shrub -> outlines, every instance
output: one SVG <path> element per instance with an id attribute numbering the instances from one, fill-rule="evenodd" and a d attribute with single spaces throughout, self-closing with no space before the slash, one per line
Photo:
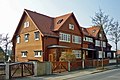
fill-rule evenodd
<path id="1" fill-rule="evenodd" d="M 60 61 L 75 61 L 76 59 L 76 58 L 75 54 L 74 54 L 70 52 L 65 52 L 67 53 L 61 54 Z"/>

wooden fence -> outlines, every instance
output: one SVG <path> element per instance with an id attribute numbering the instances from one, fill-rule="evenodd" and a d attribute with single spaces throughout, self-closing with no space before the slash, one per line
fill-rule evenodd
<path id="1" fill-rule="evenodd" d="M 62 62 L 58 61 L 56 62 L 52 62 L 52 71 L 53 73 L 57 72 L 61 73 L 60 72 L 68 71 L 77 70 L 82 68 L 82 60 L 77 60 L 79 61 L 69 62 Z M 102 64 L 102 60 L 92 59 L 94 60 L 91 59 L 87 59 L 89 60 L 85 60 L 84 63 L 84 67 L 87 68 L 96 67 L 100 67 Z M 109 59 L 104 59 L 103 64 L 104 62 L 104 66 L 107 65 L 109 65 Z"/>

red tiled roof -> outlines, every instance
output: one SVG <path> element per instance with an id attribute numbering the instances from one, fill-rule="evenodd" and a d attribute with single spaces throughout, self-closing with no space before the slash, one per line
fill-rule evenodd
<path id="1" fill-rule="evenodd" d="M 100 27 L 95 26 L 91 26 L 93 27 L 87 28 L 85 29 L 89 32 L 88 33 L 94 37 L 96 37 L 100 29 Z"/>
<path id="2" fill-rule="evenodd" d="M 63 24 L 73 13 L 68 13 L 70 14 L 67 14 L 54 18 L 54 31 L 57 31 Z M 61 23 L 58 23 L 59 20 L 62 20 Z"/>
<path id="3" fill-rule="evenodd" d="M 83 28 L 82 26 L 82 31 L 83 35 L 94 37 L 96 37 L 100 29 L 100 27 L 94 26 L 87 28 Z"/>
<path id="4" fill-rule="evenodd" d="M 62 26 L 62 24 L 72 15 L 70 14 L 74 14 L 72 13 L 66 14 L 55 18 L 44 15 L 39 13 L 28 10 L 25 9 L 25 12 L 28 13 L 28 14 L 36 25 L 41 32 L 45 35 L 51 35 L 49 34 L 53 35 L 57 35 L 53 32 L 56 31 Z M 60 20 L 63 19 L 61 23 L 58 24 L 59 19 Z"/>
<path id="5" fill-rule="evenodd" d="M 74 17 L 74 14 L 72 13 L 67 14 L 57 17 L 55 17 L 55 18 L 44 15 L 36 12 L 25 9 L 22 17 L 18 25 L 19 26 L 21 23 L 22 19 L 26 13 L 30 18 L 31 18 L 33 22 L 36 26 L 41 32 L 44 36 L 48 35 L 46 36 L 51 36 L 58 37 L 58 36 L 54 31 L 60 30 L 59 29 L 70 16 L 73 15 Z M 12 39 L 13 39 L 19 29 L 19 27 L 17 27 L 17 28 L 14 34 Z M 60 20 L 63 19 L 59 24 L 58 23 L 59 19 Z"/>
<path id="6" fill-rule="evenodd" d="M 82 26 L 82 31 L 83 35 L 87 36 L 91 36 L 90 35 L 86 29 L 87 28 L 83 28 Z"/>
<path id="7" fill-rule="evenodd" d="M 49 34 L 53 35 L 57 35 L 53 32 L 52 31 L 54 24 L 53 26 L 54 21 L 53 23 L 53 18 L 39 13 L 28 10 L 25 9 L 25 11 L 31 18 L 38 28 L 42 33 L 42 34 L 46 34 L 44 35 L 48 34 L 51 35 Z"/>

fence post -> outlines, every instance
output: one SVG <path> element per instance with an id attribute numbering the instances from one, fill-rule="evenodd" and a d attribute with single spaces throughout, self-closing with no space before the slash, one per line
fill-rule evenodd
<path id="1" fill-rule="evenodd" d="M 85 66 L 85 60 L 83 58 L 82 63 L 82 67 L 84 70 Z"/>
<path id="2" fill-rule="evenodd" d="M 68 61 L 68 71 L 70 71 L 70 61 Z"/>
<path id="3" fill-rule="evenodd" d="M 37 62 L 35 61 L 33 62 L 34 66 L 34 76 L 37 76 Z"/>
<path id="4" fill-rule="evenodd" d="M 10 62 L 6 62 L 5 71 L 6 77 L 5 75 L 6 79 L 10 79 L 11 74 L 10 76 L 10 74 L 9 63 Z"/>
<path id="5" fill-rule="evenodd" d="M 22 63 L 20 64 L 21 68 L 21 75 L 23 78 L 23 65 L 25 64 Z"/>

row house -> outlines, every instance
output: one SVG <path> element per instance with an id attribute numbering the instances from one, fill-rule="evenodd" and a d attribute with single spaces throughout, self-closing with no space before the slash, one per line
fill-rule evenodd
<path id="1" fill-rule="evenodd" d="M 86 56 L 86 59 L 102 59 L 102 57 L 103 55 L 103 58 L 107 58 L 107 54 L 109 50 L 109 53 L 111 51 L 111 47 L 108 46 L 108 41 L 104 32 L 103 28 L 101 27 L 95 26 L 91 26 L 93 27 L 86 28 L 82 28 L 83 36 L 83 45 L 82 50 L 83 48 L 83 54 L 87 55 Z"/>
<path id="2" fill-rule="evenodd" d="M 67 52 L 71 52 L 74 54 L 75 54 L 77 60 L 86 59 L 96 59 L 101 58 L 102 52 L 103 49 L 104 53 L 104 59 L 106 55 L 106 51 L 108 42 L 104 32 L 102 28 L 93 26 L 95 27 L 85 28 L 81 27 L 77 21 L 73 13 L 71 13 L 56 17 L 50 17 L 33 11 L 27 10 L 25 9 L 19 23 L 15 32 L 12 39 L 13 45 L 13 50 L 15 57 L 15 61 L 23 62 L 32 60 L 45 61 L 59 61 L 61 54 L 65 54 Z M 102 44 L 103 42 L 103 46 Z"/>

